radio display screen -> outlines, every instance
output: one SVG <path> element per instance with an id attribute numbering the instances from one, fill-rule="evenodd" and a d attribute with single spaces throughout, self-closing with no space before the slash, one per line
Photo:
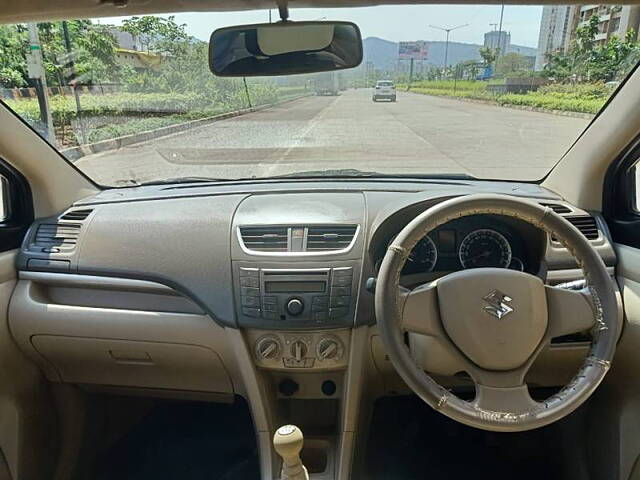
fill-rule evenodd
<path id="1" fill-rule="evenodd" d="M 326 292 L 326 282 L 322 281 L 266 281 L 264 285 L 265 287 L 265 293 L 293 293 L 316 292 Z"/>

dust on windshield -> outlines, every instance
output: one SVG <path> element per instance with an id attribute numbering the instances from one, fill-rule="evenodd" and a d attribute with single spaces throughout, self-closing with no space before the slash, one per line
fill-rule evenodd
<path id="1" fill-rule="evenodd" d="M 637 36 L 639 17 L 628 13 L 629 6 L 389 6 L 354 9 L 291 10 L 291 20 L 346 19 L 358 23 L 364 40 L 364 61 L 356 69 L 282 77 L 224 78 L 212 76 L 208 66 L 208 36 L 213 29 L 233 24 L 276 21 L 277 11 L 184 14 L 8 25 L 0 25 L 0 93 L 3 101 L 89 177 L 103 186 L 135 185 L 152 182 L 318 175 L 350 175 L 465 176 L 496 179 L 539 180 L 551 169 L 635 65 L 640 55 Z"/>

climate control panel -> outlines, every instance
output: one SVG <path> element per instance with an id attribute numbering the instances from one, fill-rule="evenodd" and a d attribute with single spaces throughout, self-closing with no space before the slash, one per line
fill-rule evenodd
<path id="1" fill-rule="evenodd" d="M 347 363 L 347 348 L 349 340 L 349 330 L 334 330 L 330 332 L 269 332 L 250 330 L 247 334 L 247 340 L 253 347 L 256 364 L 260 367 L 283 370 L 298 369 L 328 370 L 345 368 Z"/>

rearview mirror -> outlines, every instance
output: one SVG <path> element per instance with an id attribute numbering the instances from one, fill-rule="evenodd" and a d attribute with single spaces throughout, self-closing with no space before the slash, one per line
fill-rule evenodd
<path id="1" fill-rule="evenodd" d="M 348 69 L 361 64 L 363 54 L 360 30 L 353 22 L 287 22 L 236 26 L 218 29 L 213 32 L 209 46 L 209 60 L 211 72 L 219 76 L 253 76 L 286 75 Z"/>

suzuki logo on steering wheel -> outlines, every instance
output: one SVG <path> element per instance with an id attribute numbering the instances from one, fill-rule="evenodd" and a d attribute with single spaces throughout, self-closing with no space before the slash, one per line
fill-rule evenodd
<path id="1" fill-rule="evenodd" d="M 495 288 L 482 299 L 489 305 L 482 307 L 483 310 L 498 319 L 501 319 L 510 313 L 514 311 L 514 310 L 509 304 L 513 299 Z"/>

